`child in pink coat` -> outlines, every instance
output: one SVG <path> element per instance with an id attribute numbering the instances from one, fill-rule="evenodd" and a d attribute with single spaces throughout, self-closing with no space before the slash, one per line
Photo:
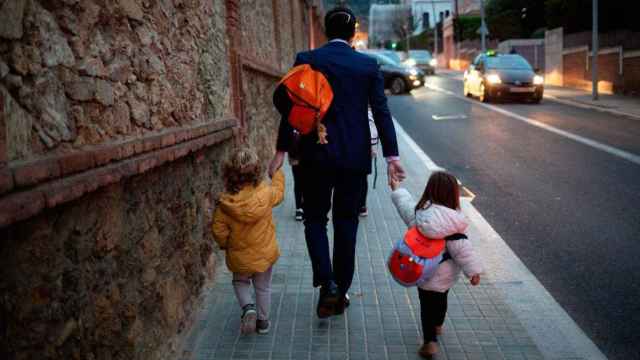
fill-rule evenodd
<path id="1" fill-rule="evenodd" d="M 432 239 L 441 239 L 454 234 L 463 234 L 468 226 L 466 219 L 460 210 L 458 181 L 454 176 L 444 172 L 434 172 L 429 179 L 425 190 L 421 198 L 417 203 L 406 189 L 400 188 L 398 182 L 391 181 L 392 193 L 392 200 L 404 222 L 410 227 L 416 226 L 422 235 Z M 439 265 L 434 275 L 425 282 L 419 285 L 418 289 L 421 308 L 421 320 L 423 329 L 424 343 L 418 353 L 425 358 L 430 358 L 438 352 L 437 337 L 441 332 L 447 309 L 447 295 L 449 290 L 456 282 L 461 272 L 468 278 L 474 286 L 479 284 L 482 267 L 480 260 L 474 252 L 471 242 L 465 236 L 463 239 L 446 241 L 446 260 Z"/>

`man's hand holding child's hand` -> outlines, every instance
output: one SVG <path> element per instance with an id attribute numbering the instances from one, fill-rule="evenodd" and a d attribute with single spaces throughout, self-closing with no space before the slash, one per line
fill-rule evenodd
<path id="1" fill-rule="evenodd" d="M 471 285 L 476 286 L 480 283 L 480 275 L 478 274 L 476 274 L 472 276 L 470 280 Z"/>
<path id="2" fill-rule="evenodd" d="M 400 187 L 400 181 L 399 181 L 395 179 L 390 179 L 389 182 L 390 187 L 392 191 L 394 191 Z"/>

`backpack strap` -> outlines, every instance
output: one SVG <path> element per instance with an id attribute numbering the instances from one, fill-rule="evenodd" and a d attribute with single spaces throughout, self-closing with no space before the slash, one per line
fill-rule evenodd
<path id="1" fill-rule="evenodd" d="M 469 238 L 464 234 L 460 233 L 455 233 L 444 238 L 446 242 L 447 241 L 453 241 L 467 239 Z M 452 259 L 451 255 L 445 250 L 443 254 L 442 260 L 439 262 L 441 263 L 448 260 Z"/>
<path id="2" fill-rule="evenodd" d="M 377 162 L 377 158 L 376 157 L 372 157 L 373 164 L 374 170 L 373 188 L 374 189 L 376 189 L 376 185 L 378 176 Z"/>
<path id="3" fill-rule="evenodd" d="M 456 233 L 445 237 L 444 239 L 447 241 L 453 241 L 465 239 L 469 239 L 468 238 L 465 234 L 461 233 Z"/>

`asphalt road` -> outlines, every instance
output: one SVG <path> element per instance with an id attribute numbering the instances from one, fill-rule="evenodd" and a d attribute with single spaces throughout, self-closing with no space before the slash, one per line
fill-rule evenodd
<path id="1" fill-rule="evenodd" d="M 470 102 L 436 90 L 422 88 L 409 95 L 389 97 L 389 104 L 394 116 L 420 147 L 439 165 L 456 175 L 476 196 L 473 203 L 552 295 L 605 354 L 611 359 L 640 359 L 640 201 L 640 165 L 631 161 L 482 106 L 476 101 Z M 600 144 L 638 156 L 640 152 L 640 120 L 606 114 L 543 100 L 541 105 L 509 103 L 494 104 L 499 108 Z M 437 76 L 429 78 L 428 83 L 462 95 L 462 83 L 458 77 Z"/>

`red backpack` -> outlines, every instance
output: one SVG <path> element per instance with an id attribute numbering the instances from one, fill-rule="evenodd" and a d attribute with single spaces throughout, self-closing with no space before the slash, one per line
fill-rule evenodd
<path id="1" fill-rule="evenodd" d="M 309 64 L 304 64 L 292 68 L 280 81 L 276 90 L 276 95 L 282 86 L 285 90 L 292 105 L 288 115 L 288 121 L 294 129 L 304 135 L 308 134 L 315 129 L 318 131 L 319 143 L 326 144 L 327 138 L 326 128 L 321 122 L 329 108 L 333 99 L 333 92 L 329 83 L 325 76 L 321 72 L 314 69 Z"/>

